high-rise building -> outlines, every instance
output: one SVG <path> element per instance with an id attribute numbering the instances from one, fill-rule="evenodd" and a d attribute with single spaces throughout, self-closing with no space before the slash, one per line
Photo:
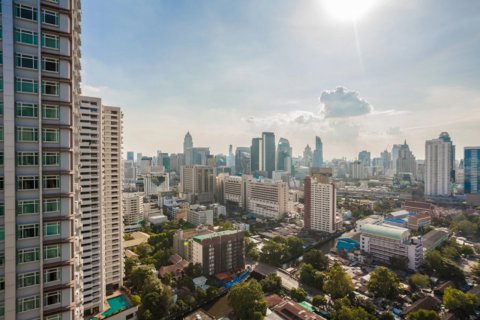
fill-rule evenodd
<path id="1" fill-rule="evenodd" d="M 364 150 L 360 152 L 359 152 L 358 156 L 358 160 L 366 167 L 370 167 L 371 165 L 371 153 L 365 150 Z"/>
<path id="2" fill-rule="evenodd" d="M 135 192 L 137 193 L 124 193 L 122 201 L 123 201 L 123 215 L 125 232 L 132 232 L 137 230 L 142 227 L 142 223 L 145 219 L 144 212 L 144 193 Z"/>
<path id="3" fill-rule="evenodd" d="M 233 147 L 230 143 L 229 148 L 229 152 L 227 158 L 226 166 L 230 168 L 234 168 L 236 164 L 235 161 L 235 156 L 233 152 Z"/>
<path id="4" fill-rule="evenodd" d="M 323 164 L 323 144 L 320 137 L 317 136 L 315 142 L 315 148 L 313 154 L 313 167 L 321 167 Z"/>
<path id="5" fill-rule="evenodd" d="M 213 202 L 214 198 L 216 180 L 215 179 L 215 170 L 213 167 L 196 165 L 194 166 L 185 166 L 181 167 L 180 176 L 180 192 L 182 193 L 186 200 L 192 203 L 208 204 Z"/>
<path id="6" fill-rule="evenodd" d="M 250 174 L 251 172 L 251 161 L 250 148 L 248 147 L 238 147 L 236 148 L 235 157 L 235 173 L 238 174 Z"/>
<path id="7" fill-rule="evenodd" d="M 386 174 L 387 176 L 392 166 L 392 155 L 388 150 L 384 150 L 381 154 L 382 164 L 385 176 Z"/>
<path id="8" fill-rule="evenodd" d="M 276 147 L 275 146 L 275 136 L 273 132 L 263 132 L 262 135 L 262 150 L 261 150 L 263 162 L 261 166 L 261 171 L 265 171 L 269 178 L 272 178 L 272 172 L 275 171 L 276 162 L 275 161 L 276 156 L 275 151 Z"/>
<path id="9" fill-rule="evenodd" d="M 189 157 L 191 157 L 192 165 L 207 165 L 208 160 L 210 156 L 210 151 L 208 147 L 195 147 L 187 150 Z"/>
<path id="10" fill-rule="evenodd" d="M 130 161 L 134 161 L 134 152 L 132 151 L 128 151 L 127 154 L 127 160 Z"/>
<path id="11" fill-rule="evenodd" d="M 261 170 L 260 169 L 261 165 L 259 164 L 263 163 L 262 155 L 261 151 L 262 147 L 262 139 L 260 138 L 254 138 L 252 139 L 251 152 L 251 169 L 252 173 L 256 173 Z"/>
<path id="12" fill-rule="evenodd" d="M 138 167 L 140 163 L 140 162 L 143 157 L 142 153 L 137 153 L 136 158 L 136 162 Z"/>
<path id="13" fill-rule="evenodd" d="M 191 135 L 189 131 L 188 131 L 184 138 L 183 146 L 184 162 L 185 160 L 184 165 L 192 165 L 194 164 L 193 159 L 192 149 L 193 147 L 193 140 Z"/>
<path id="14" fill-rule="evenodd" d="M 280 171 L 284 171 L 291 172 L 292 162 L 292 149 L 288 140 L 284 138 L 280 138 L 277 148 L 277 166 L 276 170 Z"/>
<path id="15" fill-rule="evenodd" d="M 480 205 L 480 147 L 465 147 L 464 152 L 464 191 L 466 196 L 467 202 L 471 203 L 475 205 Z"/>
<path id="16" fill-rule="evenodd" d="M 287 212 L 288 192 L 288 185 L 284 182 L 272 182 L 267 180 L 261 181 L 252 180 L 247 182 L 246 192 L 247 204 L 249 211 L 256 214 L 259 217 L 270 219 L 282 219 Z"/>
<path id="17" fill-rule="evenodd" d="M 335 185 L 332 183 L 325 183 L 325 179 L 318 179 L 307 176 L 304 180 L 304 225 L 306 229 L 308 229 L 330 233 L 334 233 L 336 229 L 336 194 Z"/>
<path id="18" fill-rule="evenodd" d="M 1 157 L 2 161 L 0 198 L 2 213 L 0 224 L 0 276 L 2 280 L 2 292 L 0 296 L 0 313 L 3 319 L 60 319 L 79 319 L 83 313 L 80 248 L 79 187 L 78 157 L 76 156 L 80 82 L 80 1 L 59 0 L 55 2 L 18 0 L 14 1 L 3 0 L 1 4 L 2 27 L 1 106 Z"/>
<path id="19" fill-rule="evenodd" d="M 351 175 L 350 175 L 352 179 L 366 179 L 368 176 L 368 171 L 364 164 L 360 161 L 358 160 L 353 162 L 352 162 L 350 166 Z"/>
<path id="20" fill-rule="evenodd" d="M 306 167 L 311 167 L 312 165 L 312 159 L 313 155 L 310 145 L 309 147 L 308 143 L 304 150 L 303 155 L 303 165 L 308 166 Z"/>
<path id="21" fill-rule="evenodd" d="M 442 133 L 443 137 L 436 139 L 426 141 L 425 148 L 425 195 L 430 196 L 448 196 L 451 192 L 453 165 L 451 162 L 453 160 L 452 153 L 453 151 L 451 139 L 446 139 L 444 133 Z"/>
<path id="22" fill-rule="evenodd" d="M 400 148 L 398 152 L 398 156 L 396 162 L 396 174 L 410 174 L 415 180 L 416 176 L 416 166 L 417 168 L 415 157 L 411 151 L 410 150 L 408 145 L 405 141 L 403 145 L 400 146 Z"/>
<path id="23" fill-rule="evenodd" d="M 443 132 L 439 135 L 439 139 L 443 140 L 444 142 L 451 143 L 452 147 L 451 157 L 450 164 L 451 162 L 450 173 L 450 178 L 451 182 L 455 182 L 456 176 L 455 170 L 456 156 L 456 149 L 454 144 L 453 146 L 453 143 L 448 133 L 447 132 Z"/>
<path id="24" fill-rule="evenodd" d="M 398 160 L 400 150 L 402 145 L 400 144 L 394 144 L 392 148 L 391 155 L 392 166 L 391 167 L 393 173 L 397 173 L 397 158 Z"/>

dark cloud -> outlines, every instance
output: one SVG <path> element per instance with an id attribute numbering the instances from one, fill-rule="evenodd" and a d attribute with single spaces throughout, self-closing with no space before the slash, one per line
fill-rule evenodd
<path id="1" fill-rule="evenodd" d="M 323 111 L 326 118 L 340 118 L 358 116 L 368 114 L 373 111 L 373 107 L 365 100 L 359 96 L 358 92 L 350 91 L 343 87 L 337 87 L 335 91 L 327 90 L 321 93 L 320 102 L 324 105 Z"/>

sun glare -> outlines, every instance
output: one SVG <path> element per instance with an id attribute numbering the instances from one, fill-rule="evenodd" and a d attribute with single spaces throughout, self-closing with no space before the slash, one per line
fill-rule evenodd
<path id="1" fill-rule="evenodd" d="M 377 2 L 377 0 L 324 0 L 323 2 L 326 9 L 329 14 L 335 18 L 341 20 L 347 20 L 354 21 L 358 20 L 367 14 L 374 6 Z"/>

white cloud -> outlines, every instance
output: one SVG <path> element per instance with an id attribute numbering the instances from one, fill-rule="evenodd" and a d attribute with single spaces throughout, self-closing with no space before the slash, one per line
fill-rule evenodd
<path id="1" fill-rule="evenodd" d="M 327 90 L 321 93 L 320 101 L 323 106 L 323 111 L 326 118 L 338 118 L 351 117 L 365 115 L 372 113 L 373 107 L 364 99 L 359 96 L 358 92 L 354 91 L 349 91 L 345 88 L 340 86 L 335 91 Z"/>

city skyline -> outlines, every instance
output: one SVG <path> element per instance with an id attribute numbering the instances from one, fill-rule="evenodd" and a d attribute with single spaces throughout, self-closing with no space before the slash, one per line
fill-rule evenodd
<path id="1" fill-rule="evenodd" d="M 290 141 L 294 155 L 300 154 L 307 143 L 312 146 L 316 135 L 323 139 L 325 159 L 344 156 L 352 158 L 363 149 L 377 155 L 388 146 L 407 140 L 418 159 L 424 159 L 424 141 L 435 138 L 442 131 L 448 131 L 458 147 L 457 158 L 461 158 L 463 147 L 477 144 L 479 113 L 480 92 L 479 69 L 475 54 L 478 50 L 478 35 L 475 31 L 480 19 L 475 13 L 480 4 L 473 1 L 440 3 L 435 2 L 389 1 L 376 4 L 354 24 L 331 15 L 326 9 L 324 1 L 297 3 L 283 1 L 255 3 L 249 1 L 227 5 L 218 1 L 187 6 L 180 2 L 144 2 L 137 4 L 119 1 L 117 7 L 107 3 L 85 2 L 82 41 L 84 95 L 101 96 L 109 104 L 122 106 L 125 110 L 125 151 L 138 149 L 147 154 L 154 154 L 157 149 L 180 153 L 182 136 L 190 129 L 197 145 L 210 146 L 213 153 L 227 153 L 228 145 L 248 146 L 252 138 L 263 131 L 274 131 L 277 137 L 285 137 Z M 434 122 L 428 120 L 433 111 L 436 118 Z M 106 17 L 101 14 L 105 9 L 112 13 Z"/>

